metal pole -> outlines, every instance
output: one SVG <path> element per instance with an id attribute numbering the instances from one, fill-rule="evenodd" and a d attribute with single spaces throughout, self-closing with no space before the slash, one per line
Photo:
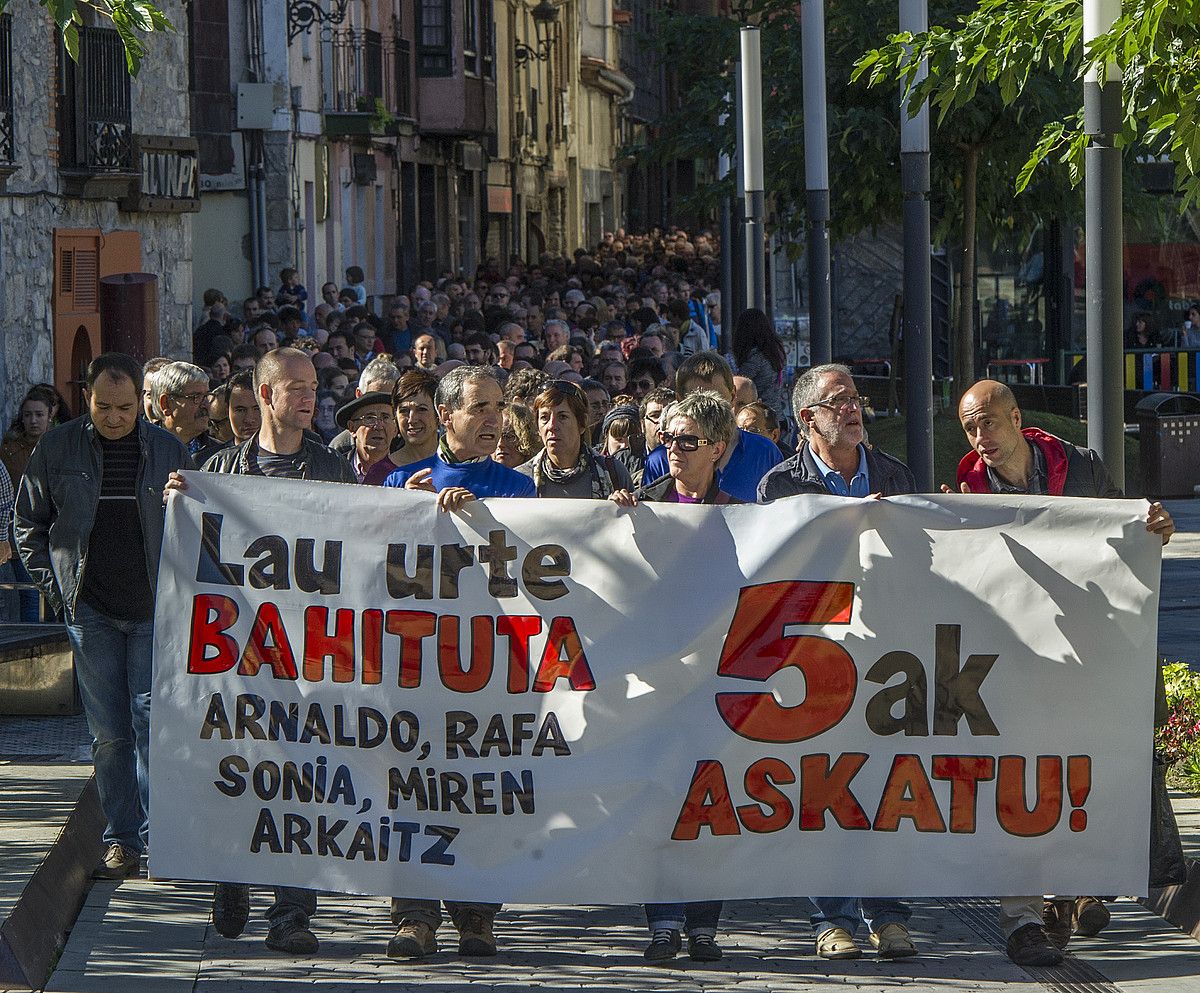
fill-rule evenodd
<path id="1" fill-rule="evenodd" d="M 765 227 L 765 192 L 763 162 L 761 50 L 760 28 L 744 26 L 741 30 L 741 61 L 743 69 L 742 104 L 743 147 L 744 165 L 743 187 L 746 201 L 746 298 L 748 306 L 766 312 Z"/>
<path id="2" fill-rule="evenodd" d="M 1122 260 L 1123 240 L 1121 153 L 1114 141 L 1122 120 L 1121 70 L 1114 63 L 1105 67 L 1103 83 L 1098 69 L 1089 70 L 1084 83 L 1085 132 L 1091 137 L 1085 153 L 1085 201 L 1088 445 L 1098 453 L 1117 487 L 1125 488 L 1122 328 L 1123 312 Z M 1084 46 L 1109 30 L 1121 13 L 1121 0 L 1084 0 Z"/>
<path id="3" fill-rule="evenodd" d="M 918 492 L 934 492 L 933 439 L 931 263 L 930 252 L 930 149 L 928 103 L 924 104 L 915 116 L 910 118 L 908 100 L 901 107 L 901 168 L 903 207 L 904 277 L 903 334 L 904 338 L 907 462 L 914 475 Z M 928 29 L 928 0 L 899 0 L 900 31 L 918 33 Z M 927 65 L 923 64 L 917 78 L 922 80 L 927 73 Z"/>
<path id="4" fill-rule="evenodd" d="M 733 253 L 734 248 L 733 197 L 727 196 L 722 199 L 720 213 L 721 263 L 720 295 L 721 299 L 721 331 L 719 347 L 722 353 L 728 353 L 731 349 L 732 326 L 729 317 L 733 301 L 734 264 Z M 722 149 L 718 157 L 718 178 L 724 180 L 729 176 L 731 169 L 730 155 Z M 729 125 L 729 112 L 723 112 L 719 119 L 719 127 L 723 136 Z"/>
<path id="5" fill-rule="evenodd" d="M 832 361 L 832 309 L 830 279 L 831 266 L 829 225 L 830 215 L 827 121 L 824 0 L 802 0 L 803 85 L 807 231 L 807 267 L 809 287 L 809 329 L 811 362 L 814 366 Z"/>
<path id="6" fill-rule="evenodd" d="M 723 327 L 728 324 L 732 337 L 732 330 L 741 314 L 747 307 L 744 276 L 746 263 L 745 223 L 746 215 L 744 188 L 744 149 L 742 87 L 742 64 L 740 59 L 733 63 L 732 70 L 734 86 L 733 114 L 734 118 L 735 150 L 733 162 L 735 177 L 731 225 L 733 277 L 731 287 L 731 300 L 727 307 L 723 301 L 722 319 Z"/>

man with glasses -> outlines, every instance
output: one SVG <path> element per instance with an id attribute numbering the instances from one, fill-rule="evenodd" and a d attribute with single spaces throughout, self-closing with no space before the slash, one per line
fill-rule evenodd
<path id="1" fill-rule="evenodd" d="M 488 306 L 501 307 L 507 306 L 510 298 L 510 294 L 508 289 L 504 284 L 498 283 L 492 286 L 486 297 L 486 303 Z"/>
<path id="2" fill-rule="evenodd" d="M 224 447 L 221 442 L 207 434 L 210 418 L 209 409 L 210 395 L 208 374 L 199 367 L 187 362 L 172 362 L 162 367 L 154 376 L 155 406 L 158 423 L 177 437 L 185 446 L 197 465 L 201 465 L 214 453 Z"/>
<path id="3" fill-rule="evenodd" d="M 910 469 L 898 460 L 868 445 L 862 417 L 862 401 L 849 368 L 839 363 L 815 366 L 800 377 L 793 391 L 793 409 L 804 440 L 796 454 L 767 473 L 758 487 L 759 503 L 804 493 L 830 494 L 847 497 L 888 496 L 915 492 L 916 484 Z M 816 934 L 816 955 L 834 960 L 859 958 L 861 950 L 853 938 L 860 922 L 866 924 L 871 944 L 884 959 L 910 957 L 918 953 L 906 929 L 911 912 L 903 902 L 891 898 L 812 897 L 815 911 L 811 918 Z"/>

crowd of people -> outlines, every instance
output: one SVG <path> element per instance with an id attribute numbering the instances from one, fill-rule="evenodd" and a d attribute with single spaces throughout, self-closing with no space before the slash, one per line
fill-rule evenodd
<path id="1" fill-rule="evenodd" d="M 915 491 L 914 476 L 902 462 L 869 444 L 863 397 L 846 365 L 807 369 L 791 383 L 783 344 L 765 314 L 751 309 L 737 316 L 724 353 L 713 238 L 673 231 L 637 237 L 618 232 L 573 260 L 486 267 L 474 281 L 451 276 L 372 306 L 359 270 L 349 270 L 343 288 L 329 282 L 312 310 L 293 270 L 284 270 L 279 291 L 264 288 L 233 314 L 222 293 L 208 291 L 191 362 L 102 354 L 87 369 L 85 415 L 48 430 L 67 410 L 61 399 L 34 388 L 3 448 L 0 513 L 15 499 L 15 542 L 23 568 L 67 626 L 94 746 L 97 781 L 107 823 L 98 878 L 119 879 L 137 873 L 147 842 L 151 638 L 165 494 L 186 487 L 180 469 L 384 486 L 431 492 L 447 513 L 472 500 L 504 497 L 608 500 L 626 508 L 657 500 L 687 504 L 767 503 L 804 494 L 881 498 Z M 1009 388 L 984 380 L 965 393 L 958 413 L 972 450 L 961 466 L 955 492 L 1111 496 L 1116 492 L 1096 455 L 1024 425 Z M 844 896 L 811 899 L 816 955 L 833 960 L 858 957 L 860 929 L 883 959 L 916 955 L 905 901 Z M 1096 933 L 1108 920 L 1103 903 L 1090 897 L 1045 901 L 1039 896 L 1002 898 L 1000 918 L 1013 962 L 1054 965 L 1071 933 Z M 665 962 L 686 948 L 695 961 L 719 960 L 720 902 L 647 905 L 647 961 Z M 317 894 L 308 888 L 276 887 L 268 916 L 267 946 L 287 954 L 315 954 Z M 416 959 L 436 952 L 441 903 L 395 896 L 389 956 Z M 495 903 L 446 904 L 463 956 L 496 954 Z M 214 923 L 223 935 L 238 936 L 250 917 L 250 887 L 231 881 L 214 887 Z M 1168 540 L 1174 524 L 1160 504 L 1149 506 L 1146 528 Z"/>

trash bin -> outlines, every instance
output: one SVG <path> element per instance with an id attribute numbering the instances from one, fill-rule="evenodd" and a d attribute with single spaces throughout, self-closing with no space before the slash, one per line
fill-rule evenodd
<path id="1" fill-rule="evenodd" d="M 1142 484 L 1147 497 L 1191 497 L 1200 481 L 1200 398 L 1187 393 L 1152 393 L 1138 402 L 1135 410 L 1139 431 Z"/>

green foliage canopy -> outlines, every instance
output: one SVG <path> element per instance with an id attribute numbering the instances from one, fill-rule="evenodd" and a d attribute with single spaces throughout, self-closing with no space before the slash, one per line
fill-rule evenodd
<path id="1" fill-rule="evenodd" d="M 127 65 L 131 75 L 136 76 L 146 53 L 146 39 L 155 32 L 173 31 L 174 27 L 164 12 L 147 0 L 37 0 L 54 21 L 62 35 L 64 46 L 72 59 L 78 61 L 79 49 L 78 29 L 84 22 L 81 9 L 87 8 L 94 12 L 100 21 L 107 20 L 118 32 L 124 45 Z M 9 4 L 11 0 L 0 0 L 0 14 Z"/>

